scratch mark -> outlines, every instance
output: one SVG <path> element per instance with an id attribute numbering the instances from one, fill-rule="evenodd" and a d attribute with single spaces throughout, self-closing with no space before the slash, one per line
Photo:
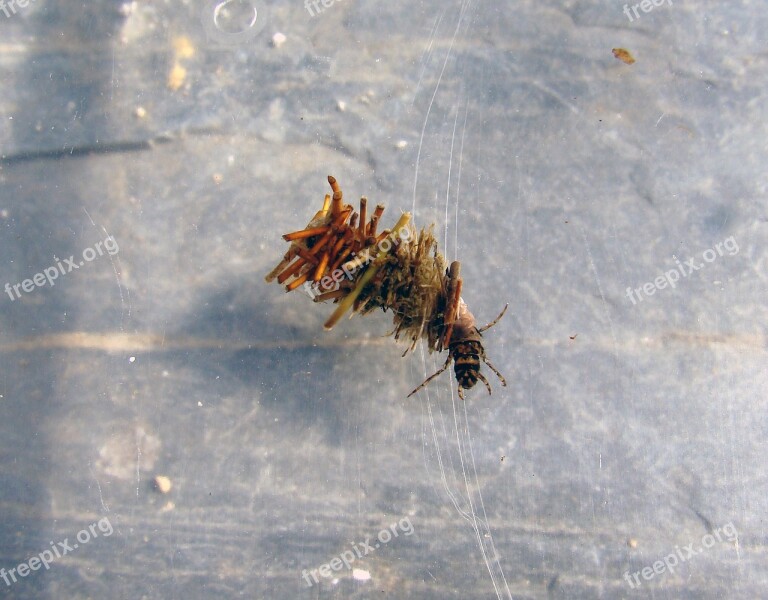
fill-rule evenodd
<path id="1" fill-rule="evenodd" d="M 95 481 L 98 488 L 101 503 L 102 507 L 106 512 L 110 512 L 110 510 L 106 504 L 105 504 L 100 483 L 93 469 L 91 464 L 89 462 L 89 470 Z"/>
<path id="2" fill-rule="evenodd" d="M 584 228 L 580 225 L 578 225 L 589 260 L 590 267 L 592 271 L 602 302 L 603 312 L 606 320 L 609 325 L 613 342 L 614 361 L 618 362 L 618 349 L 619 345 L 616 335 L 614 326 L 608 310 L 608 305 L 600 279 L 586 235 Z"/>
<path id="3" fill-rule="evenodd" d="M 114 255 L 108 252 L 109 259 L 114 273 L 120 296 L 121 304 L 121 323 L 120 330 L 123 331 L 123 321 L 126 317 L 125 313 L 126 301 L 123 293 L 123 289 L 120 280 L 120 273 L 122 270 L 119 257 L 117 253 Z M 128 311 L 127 318 L 130 319 L 131 315 L 130 294 L 126 289 L 126 294 L 129 298 L 128 305 Z M 96 224 L 84 206 L 83 210 L 94 227 Z M 114 240 L 115 239 L 102 225 L 101 228 L 106 235 Z M 115 265 L 115 261 L 117 261 L 117 266 Z"/>
<path id="4" fill-rule="evenodd" d="M 412 213 L 415 213 L 416 203 L 416 195 L 420 160 L 425 133 L 433 105 L 449 60 L 450 59 L 454 44 L 468 7 L 471 3 L 471 0 L 466 0 L 462 5 L 455 30 L 454 31 L 440 73 L 428 106 L 420 136 L 420 140 L 417 155 L 415 168 L 412 205 Z"/>

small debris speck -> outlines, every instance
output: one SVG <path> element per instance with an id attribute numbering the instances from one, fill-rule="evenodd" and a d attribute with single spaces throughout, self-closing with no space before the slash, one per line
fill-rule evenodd
<path id="1" fill-rule="evenodd" d="M 163 494 L 169 493 L 172 488 L 172 482 L 167 476 L 159 475 L 154 478 L 154 486 L 156 490 Z"/>
<path id="2" fill-rule="evenodd" d="M 179 64 L 175 62 L 168 76 L 167 83 L 167 87 L 174 92 L 181 88 L 186 78 L 187 70 Z"/>
<path id="3" fill-rule="evenodd" d="M 124 17 L 127 17 L 134 13 L 137 7 L 137 2 L 132 1 L 130 2 L 123 2 L 118 9 L 120 14 Z"/>
<path id="4" fill-rule="evenodd" d="M 175 53 L 177 59 L 183 58 L 184 59 L 190 58 L 195 55 L 195 50 L 194 46 L 189 38 L 185 36 L 179 36 L 173 40 L 174 53 Z"/>
<path id="5" fill-rule="evenodd" d="M 634 58 L 629 51 L 623 48 L 613 48 L 612 51 L 613 55 L 618 59 L 627 64 L 632 64 L 636 62 Z"/>

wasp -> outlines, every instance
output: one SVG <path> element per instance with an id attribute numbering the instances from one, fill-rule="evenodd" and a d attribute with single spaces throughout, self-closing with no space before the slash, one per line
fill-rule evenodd
<path id="1" fill-rule="evenodd" d="M 506 380 L 487 358 L 481 341 L 482 333 L 495 325 L 502 318 L 508 307 L 507 303 L 495 320 L 480 328 L 477 328 L 475 318 L 460 295 L 462 281 L 460 277 L 460 262 L 454 261 L 450 266 L 446 275 L 448 279 L 448 290 L 454 290 L 454 297 L 458 299 L 455 313 L 450 308 L 447 314 L 455 314 L 454 318 L 446 322 L 444 338 L 448 343 L 448 356 L 443 366 L 410 393 L 407 398 L 414 394 L 447 369 L 453 360 L 460 399 L 464 399 L 463 389 L 472 389 L 479 379 L 484 383 L 490 396 L 492 392 L 490 384 L 480 371 L 481 360 L 496 374 L 503 386 L 506 386 Z"/>
<path id="2" fill-rule="evenodd" d="M 327 176 L 333 194 L 326 194 L 322 208 L 304 229 L 282 235 L 291 244 L 283 259 L 264 279 L 286 285 L 288 293 L 301 287 L 317 302 L 333 301 L 339 305 L 325 323 L 325 329 L 331 329 L 348 310 L 362 314 L 378 309 L 393 312 L 394 338 L 411 341 L 402 356 L 412 350 L 420 339 L 426 340 L 430 352 L 448 350 L 448 356 L 443 366 L 410 393 L 408 398 L 427 385 L 453 363 L 460 398 L 480 380 L 492 394 L 491 386 L 480 370 L 482 360 L 496 375 L 504 387 L 506 380 L 487 358 L 481 341 L 482 333 L 496 324 L 506 312 L 507 304 L 495 320 L 480 329 L 461 296 L 460 262 L 454 261 L 446 268 L 444 256 L 438 251 L 432 226 L 417 232 L 411 223 L 410 213 L 404 213 L 391 230 L 378 231 L 378 223 L 384 211 L 384 205 L 378 205 L 368 220 L 366 197 L 361 197 L 359 212 L 343 202 L 343 193 L 334 176 Z"/>

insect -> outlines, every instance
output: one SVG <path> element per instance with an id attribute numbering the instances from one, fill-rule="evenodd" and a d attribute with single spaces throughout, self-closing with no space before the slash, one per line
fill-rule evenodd
<path id="1" fill-rule="evenodd" d="M 491 386 L 480 370 L 480 361 L 484 362 L 506 387 L 506 380 L 487 358 L 481 341 L 482 333 L 496 324 L 506 312 L 507 304 L 495 320 L 483 327 L 477 328 L 475 319 L 461 296 L 460 262 L 454 261 L 446 268 L 445 259 L 438 251 L 432 227 L 417 232 L 411 223 L 411 214 L 403 213 L 392 230 L 376 231 L 385 206 L 378 204 L 368 220 L 367 213 L 367 198 L 361 197 L 359 212 L 344 204 L 342 191 L 334 176 L 327 176 L 333 194 L 326 194 L 322 207 L 304 229 L 282 235 L 291 245 L 281 261 L 264 279 L 268 282 L 276 280 L 290 292 L 301 287 L 317 302 L 333 301 L 339 305 L 324 324 L 330 330 L 348 310 L 364 314 L 380 308 L 393 313 L 395 339 L 404 338 L 410 342 L 403 355 L 412 350 L 420 339 L 426 339 L 430 352 L 448 350 L 448 356 L 443 366 L 410 393 L 408 398 L 427 385 L 453 363 L 460 398 L 480 380 L 492 394 Z"/>
<path id="2" fill-rule="evenodd" d="M 632 64 L 636 62 L 635 58 L 632 55 L 629 51 L 623 48 L 613 48 L 612 52 L 615 57 L 620 60 L 627 64 Z"/>

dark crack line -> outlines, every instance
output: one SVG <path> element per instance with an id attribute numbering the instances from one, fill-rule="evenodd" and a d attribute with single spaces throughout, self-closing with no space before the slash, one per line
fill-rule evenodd
<path id="1" fill-rule="evenodd" d="M 99 143 L 73 147 L 67 147 L 52 149 L 25 151 L 16 154 L 0 156 L 0 166 L 17 164 L 39 160 L 54 160 L 70 158 L 78 158 L 96 155 L 144 151 L 153 149 L 157 145 L 172 142 L 175 138 L 169 135 L 162 135 L 151 139 L 139 141 L 123 141 L 104 144 Z"/>

